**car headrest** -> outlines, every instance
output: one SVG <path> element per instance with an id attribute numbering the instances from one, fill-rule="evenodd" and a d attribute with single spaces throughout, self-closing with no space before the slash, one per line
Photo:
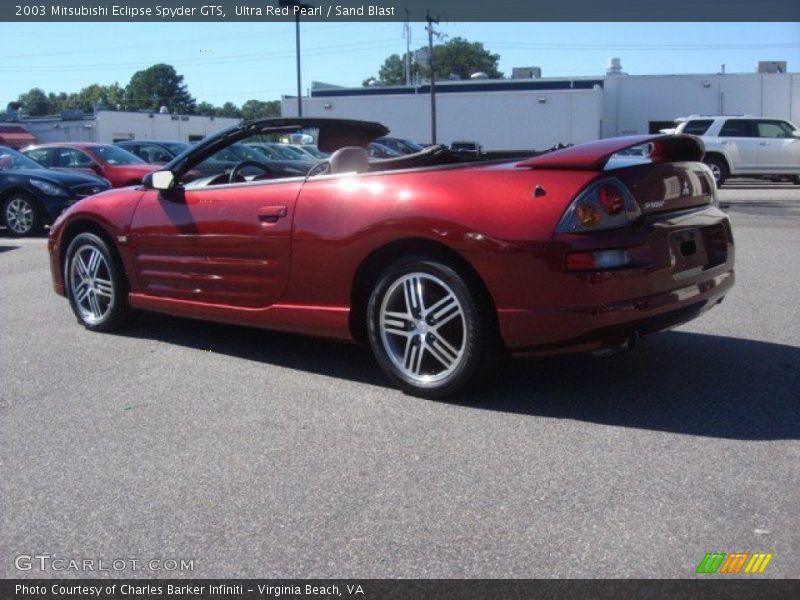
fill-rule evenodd
<path id="1" fill-rule="evenodd" d="M 331 156 L 329 160 L 330 167 L 328 172 L 332 174 L 352 172 L 360 173 L 365 172 L 369 169 L 369 160 L 367 152 L 364 148 L 352 146 L 346 146 L 335 151 Z"/>

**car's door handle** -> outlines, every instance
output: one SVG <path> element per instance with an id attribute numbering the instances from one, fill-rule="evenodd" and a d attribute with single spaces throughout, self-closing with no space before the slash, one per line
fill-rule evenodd
<path id="1" fill-rule="evenodd" d="M 768 142 L 761 142 L 760 141 L 759 146 L 768 146 L 771 144 Z"/>
<path id="2" fill-rule="evenodd" d="M 287 206 L 283 205 L 279 205 L 275 206 L 266 206 L 259 209 L 258 217 L 261 221 L 269 223 L 274 223 L 287 215 Z"/>

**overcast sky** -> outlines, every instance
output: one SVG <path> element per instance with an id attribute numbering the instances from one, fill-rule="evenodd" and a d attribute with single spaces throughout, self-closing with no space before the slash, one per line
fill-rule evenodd
<path id="1" fill-rule="evenodd" d="M 159 62 L 171 63 L 184 78 L 196 100 L 220 104 L 229 100 L 239 104 L 251 98 L 270 100 L 296 91 L 294 23 L 85 23 L 1 23 L 0 28 L 0 103 L 4 104 L 35 85 L 49 92 L 74 92 L 91 83 L 126 85 L 134 72 Z M 609 57 L 621 57 L 623 69 L 630 74 L 717 73 L 724 62 L 728 73 L 753 72 L 757 60 L 786 60 L 790 71 L 800 71 L 800 23 L 441 23 L 440 30 L 448 36 L 483 42 L 486 48 L 501 56 L 500 70 L 509 76 L 513 66 L 540 66 L 544 77 L 603 75 Z M 368 76 L 375 75 L 388 54 L 405 52 L 402 23 L 309 23 L 301 25 L 304 91 L 314 80 L 357 87 Z M 412 49 L 427 43 L 423 24 L 412 23 Z"/>

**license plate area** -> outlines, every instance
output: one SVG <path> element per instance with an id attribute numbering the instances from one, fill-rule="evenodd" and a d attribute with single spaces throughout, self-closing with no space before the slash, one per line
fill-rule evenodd
<path id="1" fill-rule="evenodd" d="M 670 237 L 670 248 L 672 257 L 673 273 L 677 276 L 687 276 L 702 270 L 709 262 L 703 233 L 701 228 L 674 232 Z"/>

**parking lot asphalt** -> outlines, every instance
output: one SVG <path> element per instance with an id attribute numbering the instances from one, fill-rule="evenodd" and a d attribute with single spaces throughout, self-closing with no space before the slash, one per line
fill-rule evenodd
<path id="1" fill-rule="evenodd" d="M 16 556 L 42 554 L 69 559 L 193 559 L 194 571 L 109 571 L 101 576 L 300 577 L 691 577 L 706 552 L 772 552 L 765 577 L 800 577 L 800 321 L 798 317 L 800 208 L 793 199 L 796 189 L 776 184 L 762 205 L 730 203 L 737 247 L 737 284 L 723 304 L 687 326 L 649 338 L 638 351 L 602 359 L 583 356 L 510 363 L 491 386 L 449 403 L 410 398 L 388 386 L 366 348 L 307 338 L 149 314 L 120 336 L 91 333 L 77 325 L 66 301 L 51 292 L 44 239 L 17 241 L 0 231 L 0 577 L 92 575 L 70 571 L 17 571 Z M 738 190 L 726 186 L 720 199 Z"/>

